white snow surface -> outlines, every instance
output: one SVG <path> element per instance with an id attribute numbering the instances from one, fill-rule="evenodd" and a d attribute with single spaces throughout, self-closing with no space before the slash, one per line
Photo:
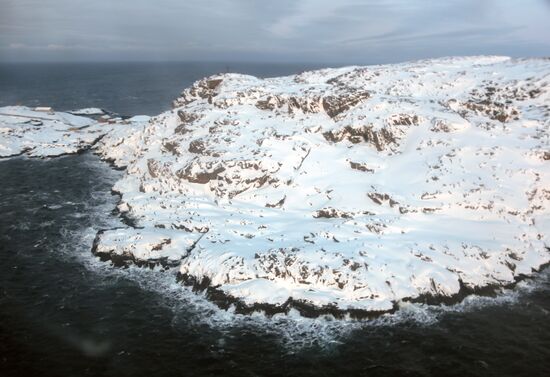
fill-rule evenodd
<path id="1" fill-rule="evenodd" d="M 21 106 L 0 107 L 0 158 L 6 158 L 21 155 L 32 157 L 54 157 L 67 154 L 73 154 L 93 147 L 105 134 L 110 133 L 109 139 L 99 145 L 104 158 L 112 160 L 116 166 L 125 166 L 126 160 L 125 155 L 126 151 L 122 145 L 125 137 L 129 137 L 149 122 L 150 116 L 137 116 L 111 124 L 101 123 L 94 119 L 84 116 L 75 115 L 76 113 L 84 115 L 93 115 L 102 110 L 93 108 L 85 109 L 70 113 L 64 112 L 45 113 Z"/>
<path id="2" fill-rule="evenodd" d="M 31 157 L 51 157 L 66 154 L 76 153 L 93 145 L 95 141 L 107 132 L 109 128 L 102 128 L 92 119 L 61 112 L 49 113 L 39 112 L 27 107 L 15 106 L 0 107 L 0 158 L 8 157 L 25 154 Z"/>
<path id="3" fill-rule="evenodd" d="M 422 295 L 453 296 L 461 289 L 508 284 L 550 262 L 548 231 L 550 227 L 550 60 L 485 56 L 428 60 L 402 64 L 317 70 L 287 77 L 264 79 L 238 74 L 225 74 L 198 81 L 174 101 L 174 109 L 152 118 L 112 129 L 97 145 L 98 152 L 119 166 L 127 166 L 126 174 L 113 188 L 122 195 L 118 209 L 143 229 L 114 229 L 100 234 L 97 247 L 108 253 L 133 255 L 137 259 L 179 261 L 182 276 L 203 280 L 250 305 L 255 303 L 284 304 L 290 297 L 319 307 L 329 305 L 345 310 L 387 311 L 401 300 Z M 0 148 L 20 149 L 15 142 L 1 140 Z M 2 117 L 0 130 L 14 127 Z"/>
<path id="4" fill-rule="evenodd" d="M 70 111 L 71 114 L 78 115 L 101 115 L 105 114 L 105 111 L 104 110 L 99 108 L 95 108 L 91 107 L 92 108 L 86 108 L 75 110 Z"/>
<path id="5" fill-rule="evenodd" d="M 94 252 L 98 254 L 116 255 L 129 257 L 138 262 L 145 262 L 158 261 L 163 258 L 168 263 L 179 262 L 200 236 L 198 235 L 172 230 L 153 230 L 128 228 L 124 229 L 117 229 L 109 230 L 105 235 L 101 236 L 101 243 L 95 248 Z"/>

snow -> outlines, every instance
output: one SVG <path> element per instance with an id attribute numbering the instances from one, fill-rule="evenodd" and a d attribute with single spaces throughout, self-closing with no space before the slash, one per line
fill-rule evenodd
<path id="1" fill-rule="evenodd" d="M 150 116 L 144 115 L 137 115 L 128 119 L 128 121 L 133 123 L 148 122 L 151 118 Z"/>
<path id="2" fill-rule="evenodd" d="M 184 233 L 172 230 L 143 230 L 131 228 L 121 228 L 105 231 L 98 235 L 98 245 L 94 251 L 97 254 L 101 254 L 125 256 L 134 260 L 143 262 L 156 261 L 163 259 L 170 263 L 178 262 L 194 244 L 199 236 Z"/>
<path id="3" fill-rule="evenodd" d="M 78 115 L 101 115 L 105 114 L 105 111 L 103 109 L 97 108 L 85 108 L 81 109 L 70 111 L 71 114 Z"/>
<path id="4" fill-rule="evenodd" d="M 108 136 L 101 139 L 96 146 L 97 150 L 106 160 L 111 161 L 116 167 L 125 167 L 129 164 L 133 157 L 134 147 L 140 143 L 140 136 L 145 126 L 149 123 L 150 117 L 146 116 L 135 116 L 125 121 L 121 124 L 113 126 L 109 132 Z"/>
<path id="5" fill-rule="evenodd" d="M 286 77 L 263 79 L 237 74 L 223 74 L 198 81 L 174 101 L 174 109 L 154 117 L 131 118 L 124 124 L 103 126 L 106 134 L 95 146 L 98 153 L 127 171 L 112 189 L 122 195 L 118 210 L 140 227 L 110 230 L 98 235 L 95 251 L 110 255 L 121 255 L 139 261 L 169 260 L 178 264 L 182 275 L 211 285 L 251 306 L 256 303 L 283 304 L 290 298 L 318 306 L 375 311 L 391 310 L 400 301 L 425 295 L 452 297 L 462 289 L 506 285 L 549 262 L 550 189 L 550 60 L 487 56 L 428 60 L 401 64 L 327 69 Z M 0 119 L 0 150 L 23 151 L 18 138 L 10 135 L 16 127 L 24 127 L 23 140 L 35 150 L 53 137 L 4 115 Z"/>
<path id="6" fill-rule="evenodd" d="M 25 154 L 31 157 L 48 157 L 74 153 L 89 148 L 99 138 L 106 133 L 107 129 L 100 128 L 94 120 L 62 112 L 46 113 L 34 110 L 26 107 L 10 106 L 0 108 L 0 158 Z"/>
<path id="7" fill-rule="evenodd" d="M 101 123 L 91 116 L 104 112 L 100 109 L 90 108 L 69 112 L 57 112 L 47 113 L 20 106 L 0 107 L 0 158 L 4 158 L 16 156 L 23 154 L 30 157 L 53 157 L 68 154 L 73 154 L 94 147 L 98 149 L 105 159 L 112 160 L 116 166 L 125 166 L 127 150 L 124 148 L 126 136 L 131 139 L 132 135 L 137 135 L 136 131 L 144 127 L 150 120 L 149 116 L 135 116 L 126 120 L 119 118 L 114 118 L 114 123 Z M 100 142 L 103 136 L 109 132 L 110 137 L 103 142 Z"/>

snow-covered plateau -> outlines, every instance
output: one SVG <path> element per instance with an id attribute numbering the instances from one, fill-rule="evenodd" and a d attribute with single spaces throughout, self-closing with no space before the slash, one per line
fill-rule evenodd
<path id="1" fill-rule="evenodd" d="M 264 79 L 238 74 L 223 74 L 200 80 L 174 100 L 173 109 L 152 118 L 138 117 L 105 125 L 91 118 L 61 113 L 39 115 L 24 107 L 0 108 L 0 155 L 48 156 L 74 152 L 90 147 L 118 167 L 126 167 L 126 174 L 112 187 L 121 197 L 118 209 L 130 226 L 98 232 L 93 248 L 95 254 L 120 264 L 177 266 L 181 280 L 198 288 L 206 288 L 210 297 L 221 305 L 231 303 L 243 311 L 259 308 L 279 312 L 295 308 L 303 312 L 374 313 L 394 311 L 400 301 L 452 302 L 468 294 L 507 285 L 532 274 L 550 261 L 550 59 L 515 59 L 494 56 L 435 59 L 401 64 L 319 70 L 286 77 Z M 98 113 L 91 110 L 74 114 Z"/>

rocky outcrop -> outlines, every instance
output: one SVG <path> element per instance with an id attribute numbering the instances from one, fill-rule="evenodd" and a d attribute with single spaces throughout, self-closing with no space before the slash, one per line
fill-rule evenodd
<path id="1" fill-rule="evenodd" d="M 0 158 L 12 157 L 21 155 L 44 158 L 79 153 L 92 147 L 110 130 L 109 126 L 102 127 L 94 120 L 88 117 L 73 115 L 69 113 L 54 112 L 46 113 L 19 106 L 0 107 Z"/>
<path id="2" fill-rule="evenodd" d="M 0 108 L 0 156 L 48 157 L 91 149 L 127 172 L 112 190 L 122 196 L 117 209 L 127 227 L 99 231 L 93 244 L 94 254 L 121 267 L 134 265 L 178 270 L 181 281 L 205 292 L 219 306 L 245 313 L 260 309 L 272 314 L 297 309 L 301 314 L 365 317 L 397 310 L 400 301 L 455 303 L 467 294 L 491 292 L 532 274 L 550 261 L 548 231 L 550 224 L 549 83 L 550 61 L 542 59 L 520 60 L 498 57 L 471 57 L 382 66 L 328 69 L 282 78 L 263 79 L 237 74 L 216 75 L 197 82 L 174 101 L 174 109 L 154 117 L 106 118 L 95 109 L 80 110 L 78 116 L 65 113 L 43 114 L 24 107 Z"/>
<path id="3" fill-rule="evenodd" d="M 216 89 L 219 87 L 223 80 L 222 78 L 214 77 L 204 79 L 197 82 L 191 87 L 187 89 L 172 103 L 175 108 L 182 106 L 187 105 L 199 99 L 204 99 L 211 103 L 213 98 L 217 95 Z"/>
<path id="4" fill-rule="evenodd" d="M 100 234 L 94 252 L 118 263 L 161 264 L 177 265 L 181 280 L 203 291 L 223 308 L 232 305 L 239 311 L 264 310 L 273 314 L 295 308 L 307 316 L 313 313 L 349 314 L 393 312 L 401 301 L 454 302 L 469 294 L 514 283 L 550 261 L 547 230 L 550 226 L 550 172 L 547 158 L 550 91 L 547 82 L 550 62 L 542 59 L 520 60 L 498 57 L 474 57 L 415 62 L 408 64 L 319 70 L 289 77 L 262 79 L 244 75 L 222 74 L 198 81 L 174 102 L 174 109 L 152 119 L 119 144 L 109 142 L 111 133 L 101 143 L 126 150 L 127 173 L 113 188 L 122 195 L 120 209 L 142 229 L 124 229 Z"/>
<path id="5" fill-rule="evenodd" d="M 371 144 L 379 151 L 386 149 L 386 147 L 392 144 L 397 144 L 397 139 L 395 134 L 387 128 L 381 128 L 380 130 L 376 130 L 374 125 L 370 125 L 366 126 L 362 126 L 358 127 L 346 126 L 340 129 L 328 131 L 323 134 L 326 140 L 333 142 L 341 142 L 343 139 L 355 144 L 363 142 Z"/>
<path id="6" fill-rule="evenodd" d="M 370 93 L 368 91 L 358 92 L 348 92 L 344 90 L 343 92 L 338 95 L 330 95 L 323 97 L 322 104 L 323 108 L 329 117 L 334 118 L 347 111 L 363 101 L 368 99 L 370 97 Z"/>
<path id="7" fill-rule="evenodd" d="M 164 230 L 158 227 L 154 230 L 150 230 L 130 228 L 101 229 L 95 237 L 92 248 L 92 253 L 105 261 L 111 261 L 115 266 L 122 267 L 127 267 L 131 265 L 153 267 L 157 266 L 168 267 L 174 267 L 178 266 L 182 259 L 188 252 L 194 248 L 196 241 L 201 237 L 194 234 L 176 231 Z"/>

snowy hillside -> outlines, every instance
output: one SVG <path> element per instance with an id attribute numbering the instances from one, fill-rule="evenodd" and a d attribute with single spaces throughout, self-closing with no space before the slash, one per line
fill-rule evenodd
<path id="1" fill-rule="evenodd" d="M 130 130 L 116 127 L 98 143 L 98 152 L 128 170 L 114 188 L 123 197 L 118 208 L 137 228 L 106 230 L 97 235 L 94 253 L 123 263 L 178 265 L 182 280 L 200 287 L 209 286 L 244 308 L 267 304 L 281 312 L 292 306 L 390 312 L 403 299 L 431 298 L 443 301 L 483 288 L 510 284 L 549 262 L 550 196 L 550 59 L 514 60 L 504 57 L 472 57 L 422 61 L 404 64 L 328 69 L 268 80 L 232 73 L 198 81 L 174 101 L 174 109 Z"/>
<path id="2" fill-rule="evenodd" d="M 43 157 L 74 153 L 88 148 L 96 142 L 104 133 L 97 127 L 97 123 L 91 119 L 77 116 L 67 113 L 49 113 L 40 112 L 24 107 L 11 106 L 9 107 L 0 107 L 0 158 L 15 156 L 23 154 L 33 157 Z"/>
<path id="3" fill-rule="evenodd" d="M 0 107 L 0 158 L 8 158 L 22 155 L 33 157 L 45 158 L 78 153 L 95 146 L 106 134 L 110 132 L 109 145 L 115 144 L 123 137 L 133 133 L 138 128 L 142 127 L 149 121 L 149 117 L 139 116 L 124 120 L 120 118 L 113 118 L 111 122 L 100 122 L 94 119 L 103 114 L 103 110 L 95 108 L 89 108 L 77 110 L 68 113 L 51 111 L 46 112 L 20 106 Z M 114 161 L 118 159 L 124 160 L 124 152 L 122 148 L 112 149 L 109 153 L 105 148 L 104 157 Z"/>

